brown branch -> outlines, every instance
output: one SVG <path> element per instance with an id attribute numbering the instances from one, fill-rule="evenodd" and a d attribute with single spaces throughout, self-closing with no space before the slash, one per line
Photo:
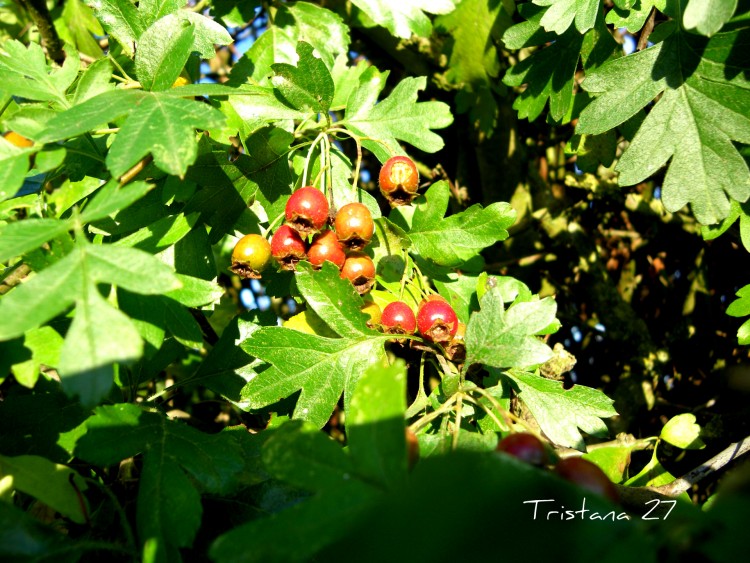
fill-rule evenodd
<path id="1" fill-rule="evenodd" d="M 121 186 L 126 184 L 131 181 L 151 163 L 153 159 L 152 155 L 149 154 L 138 162 L 130 169 L 122 175 L 119 179 L 119 183 Z"/>
<path id="2" fill-rule="evenodd" d="M 7 293 L 14 287 L 23 281 L 24 278 L 29 274 L 31 270 L 29 266 L 25 264 L 19 264 L 0 284 L 0 295 L 3 295 Z"/>
<path id="3" fill-rule="evenodd" d="M 621 503 L 624 507 L 637 514 L 643 514 L 651 511 L 649 515 L 655 518 L 662 517 L 671 507 L 672 503 L 656 503 L 652 501 L 672 501 L 676 497 L 687 491 L 695 484 L 709 475 L 717 471 L 750 450 L 750 436 L 731 445 L 712 458 L 683 476 L 665 485 L 658 487 L 632 487 L 617 485 Z"/>
<path id="4" fill-rule="evenodd" d="M 693 485 L 749 451 L 750 451 L 750 436 L 738 442 L 732 444 L 724 450 L 712 458 L 683 476 L 666 485 L 656 488 L 660 493 L 670 496 L 676 496 L 690 489 Z"/>
<path id="5" fill-rule="evenodd" d="M 637 45 L 637 51 L 641 51 L 647 47 L 648 42 L 648 38 L 653 30 L 655 25 L 656 9 L 652 8 L 651 12 L 644 26 L 641 31 Z"/>
<path id="6" fill-rule="evenodd" d="M 42 38 L 42 44 L 47 50 L 48 55 L 55 63 L 62 64 L 65 59 L 65 53 L 63 49 L 63 44 L 58 35 L 46 4 L 45 0 L 20 0 L 20 2 L 28 12 L 36 25 Z"/>

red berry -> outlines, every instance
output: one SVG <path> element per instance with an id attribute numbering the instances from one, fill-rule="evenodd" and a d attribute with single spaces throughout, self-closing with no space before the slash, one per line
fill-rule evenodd
<path id="1" fill-rule="evenodd" d="M 350 280 L 359 293 L 363 294 L 369 291 L 373 286 L 375 282 L 375 269 L 374 264 L 370 258 L 366 254 L 359 252 L 353 252 L 348 255 L 340 274 L 342 278 Z"/>
<path id="2" fill-rule="evenodd" d="M 509 434 L 498 443 L 496 450 L 504 452 L 530 464 L 540 466 L 546 465 L 548 461 L 547 452 L 542 441 L 532 434 L 523 432 Z"/>
<path id="3" fill-rule="evenodd" d="M 440 343 L 445 342 L 449 342 L 456 334 L 458 327 L 458 320 L 455 312 L 448 302 L 440 296 L 434 295 L 424 300 L 420 305 L 417 314 L 417 326 L 420 333 L 427 340 Z"/>
<path id="4" fill-rule="evenodd" d="M 329 229 L 315 236 L 307 254 L 310 262 L 314 267 L 319 268 L 326 260 L 332 262 L 340 269 L 343 267 L 346 257 L 344 250 L 335 233 Z"/>
<path id="5" fill-rule="evenodd" d="M 287 203 L 285 209 L 286 223 L 296 230 L 303 236 L 320 231 L 324 226 L 328 220 L 329 208 L 328 202 L 324 194 L 319 190 L 312 186 L 308 186 L 299 189 L 292 194 Z"/>
<path id="6" fill-rule="evenodd" d="M 405 156 L 396 156 L 387 160 L 381 169 L 379 176 L 379 184 L 381 193 L 387 198 L 392 206 L 396 206 L 409 204 L 417 195 L 419 183 L 419 175 L 415 163 L 409 158 Z"/>
<path id="7" fill-rule="evenodd" d="M 295 270 L 297 262 L 305 258 L 306 252 L 305 244 L 297 231 L 286 225 L 282 225 L 274 234 L 271 240 L 271 248 L 273 257 L 277 260 L 283 269 Z"/>
<path id="8" fill-rule="evenodd" d="M 619 495 L 616 487 L 603 471 L 595 464 L 587 460 L 580 457 L 571 457 L 561 459 L 555 467 L 555 472 L 562 477 L 567 480 L 578 485 L 583 488 L 607 498 L 615 502 L 619 501 Z"/>
<path id="9" fill-rule="evenodd" d="M 413 334 L 416 329 L 416 319 L 412 309 L 405 303 L 398 300 L 387 305 L 383 310 L 381 318 L 381 323 L 386 333 L 393 334 Z"/>
<path id="10" fill-rule="evenodd" d="M 234 247 L 232 254 L 232 262 L 230 269 L 240 277 L 257 279 L 261 277 L 260 273 L 265 269 L 270 261 L 272 253 L 271 246 L 265 238 L 256 234 L 250 234 L 241 238 Z"/>
<path id="11" fill-rule="evenodd" d="M 355 250 L 360 250 L 366 246 L 372 238 L 374 231 L 374 225 L 370 210 L 364 205 L 356 202 L 347 204 L 340 208 L 335 217 L 334 225 L 338 239 L 350 249 Z"/>

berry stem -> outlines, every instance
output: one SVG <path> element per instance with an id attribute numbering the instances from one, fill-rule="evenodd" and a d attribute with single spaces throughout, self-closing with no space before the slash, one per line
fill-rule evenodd
<path id="1" fill-rule="evenodd" d="M 269 235 L 273 229 L 275 227 L 283 220 L 285 216 L 285 212 L 282 212 L 272 221 L 269 224 L 267 228 L 262 231 L 262 236 L 267 239 L 269 238 L 268 234 Z"/>
<path id="2" fill-rule="evenodd" d="M 409 429 L 416 433 L 420 429 L 428 424 L 433 420 L 446 413 L 450 412 L 453 408 L 458 398 L 458 393 L 449 398 L 437 409 L 432 412 L 425 415 L 409 426 Z"/>
<path id="3" fill-rule="evenodd" d="M 311 144 L 306 157 L 305 162 L 303 173 L 302 184 L 303 187 L 308 185 L 307 182 L 310 161 L 314 152 L 316 145 L 325 137 L 325 133 L 320 132 L 315 139 Z"/>
<path id="4" fill-rule="evenodd" d="M 453 430 L 452 448 L 454 451 L 457 449 L 460 432 L 462 418 L 463 398 L 464 397 L 463 393 L 457 393 L 458 397 L 456 402 L 455 415 L 455 420 Z"/>

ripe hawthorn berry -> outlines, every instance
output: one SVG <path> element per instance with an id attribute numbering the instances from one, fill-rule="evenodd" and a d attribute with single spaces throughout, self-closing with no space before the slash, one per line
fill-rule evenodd
<path id="1" fill-rule="evenodd" d="M 263 237 L 257 234 L 248 234 L 241 238 L 234 247 L 232 254 L 232 263 L 230 267 L 231 271 L 243 278 L 259 279 L 263 270 L 267 267 L 271 259 L 272 252 L 270 243 Z"/>
<path id="2" fill-rule="evenodd" d="M 420 333 L 425 339 L 438 343 L 442 343 L 449 342 L 455 335 L 458 329 L 458 320 L 455 312 L 448 302 L 443 298 L 438 295 L 431 295 L 420 304 L 417 314 L 417 327 Z"/>
<path id="3" fill-rule="evenodd" d="M 340 208 L 336 214 L 334 222 L 334 227 L 339 240 L 348 248 L 352 250 L 361 250 L 369 243 L 372 238 L 374 231 L 374 223 L 369 209 L 365 205 L 355 202 L 347 204 Z"/>
<path id="4" fill-rule="evenodd" d="M 383 310 L 381 318 L 381 324 L 387 334 L 413 334 L 416 329 L 416 318 L 411 308 L 405 303 L 401 301 L 395 301 L 388 304 Z"/>
<path id="5" fill-rule="evenodd" d="M 509 435 L 502 439 L 497 445 L 496 450 L 504 452 L 530 464 L 539 466 L 543 466 L 547 464 L 548 460 L 547 452 L 542 442 L 535 435 L 525 432 L 517 432 Z"/>
<path id="6" fill-rule="evenodd" d="M 360 295 L 366 293 L 374 286 L 375 280 L 375 269 L 374 264 L 370 258 L 365 254 L 361 252 L 353 252 L 348 254 L 340 275 L 342 278 L 350 280 Z"/>
<path id="7" fill-rule="evenodd" d="M 315 236 L 307 253 L 308 260 L 316 268 L 320 268 L 323 263 L 327 260 L 333 263 L 340 269 L 343 267 L 346 257 L 344 250 L 335 233 L 330 230 L 326 230 Z"/>
<path id="8" fill-rule="evenodd" d="M 286 225 L 282 225 L 274 234 L 271 240 L 271 248 L 273 257 L 277 260 L 283 270 L 295 270 L 298 262 L 306 258 L 306 249 L 305 244 L 297 231 Z"/>
<path id="9" fill-rule="evenodd" d="M 324 226 L 328 220 L 329 208 L 328 202 L 324 194 L 319 190 L 312 186 L 306 186 L 295 191 L 291 196 L 286 205 L 285 210 L 286 224 L 299 232 L 302 237 L 320 231 Z"/>
<path id="10" fill-rule="evenodd" d="M 33 146 L 34 142 L 31 140 L 13 131 L 9 131 L 2 135 L 7 141 L 16 146 L 20 148 L 27 148 Z"/>
<path id="11" fill-rule="evenodd" d="M 379 178 L 379 185 L 381 193 L 387 198 L 392 207 L 409 204 L 416 197 L 419 184 L 419 175 L 415 163 L 409 158 L 405 156 L 394 156 L 386 161 L 380 171 Z"/>
<path id="12" fill-rule="evenodd" d="M 560 460 L 555 467 L 555 473 L 567 480 L 578 485 L 583 488 L 605 497 L 614 502 L 619 501 L 619 495 L 616 487 L 603 471 L 595 464 L 587 460 L 580 457 L 568 457 Z"/>

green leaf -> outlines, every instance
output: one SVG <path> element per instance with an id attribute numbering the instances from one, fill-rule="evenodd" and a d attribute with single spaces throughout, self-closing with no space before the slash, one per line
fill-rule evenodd
<path id="1" fill-rule="evenodd" d="M 320 270 L 316 271 L 309 264 L 303 262 L 298 265 L 298 274 L 296 278 L 297 287 L 307 303 L 328 326 L 340 336 L 349 337 L 358 337 L 376 334 L 365 325 L 369 317 L 360 311 L 362 302 L 352 284 L 347 280 L 341 278 L 337 267 L 329 262 L 325 262 Z"/>
<path id="2" fill-rule="evenodd" d="M 112 180 L 102 187 L 88 203 L 81 214 L 81 221 L 86 222 L 92 222 L 96 221 L 123 210 L 147 194 L 152 187 L 152 185 L 142 181 L 133 182 L 125 186 L 120 186 L 116 180 Z"/>
<path id="3" fill-rule="evenodd" d="M 291 421 L 281 425 L 265 443 L 262 450 L 262 459 L 266 468 L 271 475 L 294 485 L 313 492 L 337 489 L 354 475 L 352 462 L 338 443 L 312 425 L 298 421 Z"/>
<path id="4" fill-rule="evenodd" d="M 38 248 L 46 242 L 68 231 L 71 227 L 70 222 L 55 219 L 39 218 L 29 218 L 21 221 L 0 225 L 0 262 L 4 262 Z"/>
<path id="5" fill-rule="evenodd" d="M 64 535 L 48 526 L 44 525 L 36 518 L 6 502 L 0 502 L 0 557 L 10 561 L 37 561 L 45 559 L 61 563 L 75 563 L 80 560 L 82 553 L 87 550 L 85 544 L 75 544 Z"/>
<path id="6" fill-rule="evenodd" d="M 573 84 L 584 37 L 572 29 L 559 37 L 549 46 L 538 50 L 531 56 L 511 67 L 504 76 L 503 83 L 516 88 L 526 83 L 526 89 L 517 96 L 512 107 L 518 111 L 518 116 L 532 121 L 540 116 L 549 98 L 549 111 L 554 120 L 561 121 L 571 107 L 573 99 Z M 510 28 L 506 34 L 512 32 L 515 28 Z M 539 35 L 535 32 L 534 37 Z"/>
<path id="7" fill-rule="evenodd" d="M 135 42 L 144 30 L 145 26 L 134 3 L 129 0 L 88 0 L 87 4 L 94 10 L 99 21 L 110 36 L 117 40 L 128 55 L 133 56 Z"/>
<path id="8" fill-rule="evenodd" d="M 580 33 L 584 33 L 594 27 L 599 10 L 600 0 L 533 0 L 533 3 L 539 6 L 549 6 L 541 19 L 541 25 L 547 31 L 562 35 L 575 20 L 575 27 Z"/>
<path id="9" fill-rule="evenodd" d="M 681 449 L 701 449 L 705 448 L 705 444 L 700 437 L 701 429 L 700 425 L 696 423 L 696 416 L 691 413 L 685 413 L 672 417 L 664 426 L 660 434 L 661 439 Z"/>
<path id="10" fill-rule="evenodd" d="M 511 371 L 504 374 L 511 380 L 519 393 L 519 397 L 529 409 L 544 433 L 555 444 L 585 451 L 585 444 L 578 428 L 590 435 L 601 437 L 607 437 L 608 429 L 601 419 L 617 415 L 612 405 L 613 401 L 601 391 L 580 385 L 576 385 L 566 391 L 561 382 L 518 371 Z"/>
<path id="11" fill-rule="evenodd" d="M 51 142 L 79 135 L 127 114 L 126 120 L 117 134 L 106 159 L 107 165 L 112 174 L 119 177 L 149 153 L 153 155 L 155 164 L 165 172 L 183 177 L 189 165 L 196 161 L 197 151 L 194 128 L 209 129 L 221 126 L 225 117 L 217 110 L 206 104 L 176 97 L 168 92 L 150 92 L 130 90 L 117 90 L 99 95 L 58 115 L 48 123 L 48 129 L 39 137 L 44 142 Z"/>
<path id="12" fill-rule="evenodd" d="M 600 447 L 592 449 L 583 455 L 582 457 L 594 463 L 602 469 L 610 480 L 615 483 L 619 483 L 623 481 L 627 470 L 630 464 L 632 448 L 624 445 L 613 445 L 615 446 Z"/>
<path id="13" fill-rule="evenodd" d="M 80 438 L 76 447 L 76 456 L 88 462 L 102 466 L 116 464 L 126 458 L 142 453 L 144 461 L 137 502 L 137 520 L 139 535 L 144 543 L 148 538 L 162 537 L 170 544 L 177 547 L 190 547 L 201 522 L 200 494 L 196 486 L 216 494 L 225 494 L 230 491 L 237 473 L 243 469 L 241 446 L 228 434 L 208 435 L 178 422 L 168 420 L 164 415 L 146 411 L 131 403 L 97 407 L 93 416 L 85 422 L 86 434 Z"/>
<path id="14" fill-rule="evenodd" d="M 0 450 L 3 454 L 11 456 L 29 454 L 38 455 L 59 463 L 66 463 L 71 459 L 75 440 L 81 433 L 78 428 L 87 415 L 80 403 L 73 401 L 64 395 L 58 386 L 54 386 L 51 392 L 41 390 L 41 383 L 34 394 L 15 394 L 7 396 L 0 404 L 0 427 L 4 428 L 0 436 Z"/>
<path id="15" fill-rule="evenodd" d="M 65 95 L 68 88 L 77 76 L 80 65 L 78 54 L 70 47 L 66 47 L 66 58 L 61 68 L 55 68 L 48 65 L 43 51 L 40 45 L 32 43 L 26 48 L 21 42 L 14 40 L 4 42 L 0 46 L 0 74 L 3 78 L 0 88 L 0 92 L 7 92 L 17 96 L 33 100 L 54 102 L 58 106 L 64 108 L 69 106 Z"/>
<path id="16" fill-rule="evenodd" d="M 113 66 L 108 59 L 99 59 L 86 68 L 77 83 L 73 100 L 73 105 L 79 104 L 101 93 L 112 90 L 115 86 L 111 83 Z"/>
<path id="17" fill-rule="evenodd" d="M 138 4 L 138 10 L 140 18 L 146 28 L 165 16 L 176 12 L 181 8 L 185 6 L 184 0 L 140 0 Z"/>
<path id="18" fill-rule="evenodd" d="M 452 41 L 446 42 L 449 59 L 449 64 L 446 79 L 461 90 L 456 99 L 458 111 L 462 113 L 468 112 L 471 122 L 477 124 L 480 130 L 489 137 L 493 132 L 496 121 L 497 105 L 493 91 L 501 67 L 495 40 L 512 24 L 511 18 L 501 2 L 491 5 L 483 0 L 463 0 L 453 12 L 435 19 L 435 25 L 440 31 L 450 34 Z"/>
<path id="19" fill-rule="evenodd" d="M 93 405 L 109 392 L 112 384 L 112 363 L 135 360 L 142 354 L 142 343 L 137 331 L 130 320 L 101 297 L 97 288 L 97 283 L 111 283 L 132 291 L 145 294 L 159 294 L 179 287 L 179 281 L 167 266 L 151 255 L 135 249 L 81 244 L 69 254 L 8 294 L 0 302 L 0 315 L 13 321 L 0 325 L 0 339 L 12 338 L 39 326 L 65 311 L 71 304 L 76 303 L 76 314 L 60 354 L 59 370 L 66 392 L 72 395 L 79 394 L 85 405 Z"/>
<path id="20" fill-rule="evenodd" d="M 23 184 L 25 176 L 29 169 L 29 158 L 33 151 L 30 149 L 20 149 L 12 145 L 4 139 L 0 139 L 0 203 L 5 200 L 14 196 Z"/>
<path id="21" fill-rule="evenodd" d="M 750 315 L 750 284 L 740 289 L 737 293 L 738 299 L 732 302 L 727 309 L 726 313 L 731 316 L 736 317 L 746 316 Z M 750 320 L 748 320 L 738 329 L 738 338 L 739 344 L 744 345 L 750 344 Z"/>
<path id="22" fill-rule="evenodd" d="M 82 404 L 87 407 L 92 407 L 108 394 L 112 386 L 114 373 L 113 363 L 135 362 L 143 353 L 143 343 L 135 327 L 128 317 L 107 303 L 100 295 L 95 286 L 90 284 L 84 287 L 77 300 L 75 317 L 68 331 L 61 351 L 58 369 L 65 392 L 71 396 L 78 396 Z"/>
<path id="23" fill-rule="evenodd" d="M 144 32 L 138 42 L 138 48 L 135 58 L 135 67 L 137 76 L 144 89 L 152 91 L 166 90 L 170 88 L 179 75 L 193 49 L 195 30 L 188 20 L 166 17 L 157 21 Z"/>
<path id="24" fill-rule="evenodd" d="M 304 119 L 311 115 L 285 104 L 277 95 L 275 89 L 262 87 L 246 87 L 241 91 L 246 91 L 252 95 L 234 97 L 230 102 L 231 106 L 243 122 L 237 125 L 246 137 L 272 122 Z"/>
<path id="25" fill-rule="evenodd" d="M 390 366 L 373 364 L 360 378 L 354 391 L 347 416 L 347 433 L 349 441 L 349 448 L 355 471 L 369 482 L 378 483 L 387 488 L 392 488 L 403 483 L 407 474 L 407 457 L 404 414 L 406 410 L 406 367 L 404 361 L 399 359 Z"/>
<path id="26" fill-rule="evenodd" d="M 167 292 L 165 295 L 187 307 L 202 307 L 215 302 L 224 294 L 225 290 L 220 285 L 213 281 L 208 281 L 185 275 L 177 274 L 177 278 L 181 284 L 180 288 Z"/>
<path id="27" fill-rule="evenodd" d="M 297 53 L 299 57 L 297 66 L 285 63 L 277 63 L 270 65 L 276 74 L 272 79 L 273 84 L 287 102 L 294 108 L 304 111 L 312 111 L 316 113 L 327 113 L 333 100 L 334 84 L 329 71 L 324 62 L 313 55 L 313 46 L 308 43 L 301 41 L 297 45 Z"/>
<path id="28" fill-rule="evenodd" d="M 682 24 L 686 30 L 695 30 L 699 33 L 706 36 L 711 36 L 718 32 L 727 21 L 731 19 L 737 7 L 738 0 L 689 0 L 685 9 L 683 16 Z"/>
<path id="29" fill-rule="evenodd" d="M 347 54 L 350 41 L 349 28 L 338 14 L 314 4 L 305 2 L 298 2 L 287 7 L 289 12 L 294 17 L 295 27 L 298 34 L 298 40 L 309 43 L 317 51 L 319 56 L 326 64 L 328 68 L 332 68 L 336 56 L 340 54 Z"/>
<path id="30" fill-rule="evenodd" d="M 408 40 L 414 34 L 423 37 L 428 37 L 433 29 L 429 18 L 425 13 L 438 14 L 446 14 L 455 9 L 456 0 L 352 0 L 352 3 L 369 16 L 375 23 L 388 29 L 394 36 Z"/>
<path id="31" fill-rule="evenodd" d="M 653 8 L 658 7 L 663 4 L 663 0 L 640 0 L 634 3 L 628 8 L 623 8 L 615 5 L 607 14 L 605 22 L 617 28 L 625 27 L 629 32 L 634 34 L 641 30 Z"/>
<path id="32" fill-rule="evenodd" d="M 26 455 L 14 457 L 7 457 L 0 455 L 0 476 L 12 476 L 14 488 L 36 498 L 64 516 L 79 524 L 83 524 L 87 521 L 79 491 L 85 491 L 87 486 L 83 478 L 74 471 L 63 465 L 56 464 L 42 457 L 31 455 Z"/>
<path id="33" fill-rule="evenodd" d="M 677 31 L 662 42 L 648 49 L 607 63 L 586 77 L 583 88 L 600 95 L 580 114 L 577 132 L 595 134 L 604 132 L 624 122 L 661 94 L 617 165 L 620 186 L 635 185 L 652 175 L 671 158 L 662 189 L 662 200 L 667 210 L 674 212 L 689 203 L 697 219 L 704 224 L 713 224 L 729 216 L 731 199 L 744 202 L 750 195 L 750 173 L 747 164 L 733 145 L 733 141 L 750 143 L 750 98 L 741 84 L 729 77 L 733 59 L 727 59 L 732 49 L 745 43 L 750 34 L 743 31 L 717 35 L 709 41 Z"/>
<path id="34" fill-rule="evenodd" d="M 351 394 L 360 375 L 373 363 L 382 361 L 384 355 L 382 345 L 388 339 L 388 335 L 378 335 L 333 339 L 302 333 L 291 329 L 276 327 L 262 327 L 241 344 L 243 351 L 273 365 L 249 381 L 243 393 L 255 408 L 271 404 L 301 389 L 302 393 L 297 401 L 293 417 L 307 420 L 321 428 L 327 421 L 343 391 L 345 395 L 345 406 L 351 399 Z"/>
<path id="35" fill-rule="evenodd" d="M 297 26 L 288 26 L 283 28 L 275 26 L 269 26 L 258 38 L 249 49 L 232 67 L 229 79 L 229 84 L 238 85 L 247 83 L 269 85 L 269 78 L 272 73 L 272 64 L 277 63 L 295 63 L 297 59 L 296 50 Z"/>
<path id="36" fill-rule="evenodd" d="M 57 331 L 51 327 L 45 326 L 27 332 L 24 337 L 24 347 L 31 351 L 31 358 L 21 363 L 14 364 L 11 369 L 17 382 L 28 388 L 34 387 L 40 374 L 40 365 L 51 367 L 56 367 L 59 363 L 60 351 L 64 340 Z"/>
<path id="37" fill-rule="evenodd" d="M 385 85 L 383 80 L 372 81 L 370 76 L 366 71 L 360 78 L 359 89 L 372 92 L 355 111 L 347 107 L 344 123 L 353 131 L 359 135 L 381 141 L 363 140 L 362 144 L 383 162 L 394 154 L 401 153 L 397 140 L 404 141 L 425 152 L 438 152 L 444 145 L 443 138 L 429 130 L 444 128 L 451 124 L 453 120 L 448 104 L 435 101 L 417 102 L 417 92 L 426 88 L 426 77 L 414 77 L 406 78 L 399 82 L 388 97 L 376 104 L 377 96 Z M 360 96 L 356 90 L 351 96 Z"/>
<path id="38" fill-rule="evenodd" d="M 485 208 L 478 204 L 444 219 L 450 199 L 450 189 L 446 181 L 440 181 L 429 188 L 423 199 L 417 200 L 411 227 L 407 234 L 416 252 L 440 265 L 456 267 L 461 265 L 478 254 L 481 250 L 508 237 L 507 229 L 515 220 L 515 212 L 508 203 L 496 202 Z"/>
<path id="39" fill-rule="evenodd" d="M 65 2 L 62 13 L 62 19 L 55 21 L 55 26 L 61 38 L 66 42 L 75 45 L 78 51 L 95 58 L 100 57 L 102 53 L 102 49 L 91 34 L 101 36 L 105 34 L 101 25 L 90 8 L 80 0 L 70 0 Z"/>
<path id="40" fill-rule="evenodd" d="M 308 561 L 322 548 L 345 536 L 350 528 L 356 524 L 374 496 L 373 490 L 358 481 L 341 483 L 338 489 L 322 492 L 279 513 L 245 523 L 220 536 L 211 546 L 210 558 L 218 563 L 234 563 L 276 561 Z M 288 530 L 295 530 L 291 535 Z"/>
<path id="41" fill-rule="evenodd" d="M 553 298 L 546 298 L 539 301 L 522 302 L 514 304 L 506 310 L 498 288 L 493 288 L 485 293 L 480 302 L 481 310 L 472 315 L 467 326 L 466 335 L 466 367 L 475 362 L 498 368 L 507 367 L 524 367 L 543 363 L 553 356 L 551 349 L 538 338 L 534 336 L 555 321 L 556 303 Z"/>

